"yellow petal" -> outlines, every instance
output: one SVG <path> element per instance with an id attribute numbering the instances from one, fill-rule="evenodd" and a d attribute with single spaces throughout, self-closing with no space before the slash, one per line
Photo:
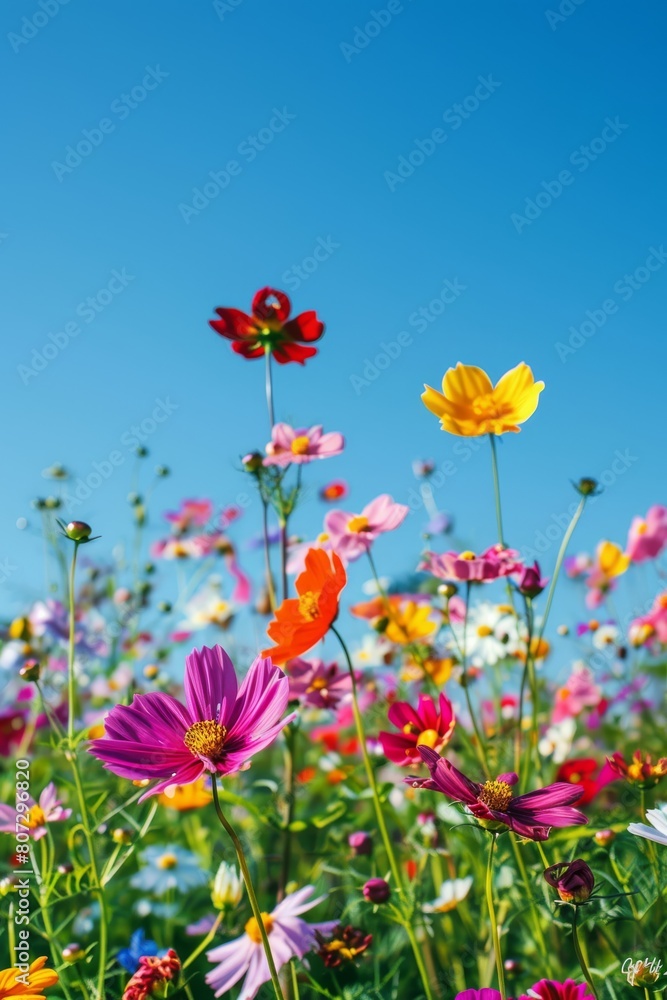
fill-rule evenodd
<path id="1" fill-rule="evenodd" d="M 440 417 L 443 411 L 443 404 L 445 401 L 441 393 L 429 386 L 425 384 L 425 391 L 421 394 L 421 398 L 425 406 L 436 415 Z"/>
<path id="2" fill-rule="evenodd" d="M 607 540 L 603 540 L 599 545 L 597 551 L 597 559 L 600 570 L 608 577 L 613 577 L 621 575 L 628 569 L 630 562 L 630 557 L 625 554 L 618 545 Z"/>
<path id="3" fill-rule="evenodd" d="M 511 419 L 513 423 L 518 424 L 525 422 L 535 411 L 537 407 L 540 393 L 544 387 L 544 382 L 535 382 L 532 371 L 529 366 L 522 362 L 501 377 L 493 391 L 494 398 L 505 411 L 509 421 L 511 409 Z"/>
<path id="4" fill-rule="evenodd" d="M 444 395 L 454 403 L 468 404 L 478 396 L 493 392 L 493 387 L 488 375 L 484 370 L 476 366 L 465 365 L 459 362 L 455 368 L 450 368 L 445 374 L 442 385 Z"/>

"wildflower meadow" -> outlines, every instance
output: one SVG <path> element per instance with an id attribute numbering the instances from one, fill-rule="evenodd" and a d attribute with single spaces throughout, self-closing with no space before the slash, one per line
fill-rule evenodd
<path id="1" fill-rule="evenodd" d="M 488 461 L 487 503 L 495 509 L 496 531 L 476 552 L 458 547 L 452 516 L 437 508 L 430 485 L 436 463 L 417 459 L 414 470 L 425 505 L 413 562 L 399 580 L 383 575 L 383 560 L 397 533 L 409 530 L 408 509 L 374 483 L 361 510 L 347 502 L 344 436 L 335 429 L 284 423 L 281 378 L 286 365 L 300 364 L 309 380 L 324 377 L 315 360 L 326 323 L 314 308 L 297 313 L 285 291 L 264 286 L 245 309 L 222 305 L 208 323 L 229 366 L 252 364 L 257 376 L 256 406 L 266 407 L 266 437 L 238 459 L 238 473 L 256 499 L 254 521 L 238 504 L 221 508 L 213 497 L 185 497 L 176 510 L 161 510 L 158 487 L 171 470 L 158 465 L 150 489 L 138 486 L 127 507 L 136 532 L 132 558 L 111 559 L 103 524 L 62 518 L 71 481 L 64 466 L 49 469 L 54 493 L 33 502 L 42 520 L 46 561 L 55 573 L 50 587 L 4 627 L 0 657 L 4 681 L 0 719 L 2 758 L 0 937 L 11 963 L 0 975 L 0 997 L 141 1000 L 151 997 L 322 998 L 620 1000 L 639 988 L 647 1000 L 658 995 L 667 922 L 667 809 L 661 794 L 667 773 L 664 698 L 667 599 L 662 558 L 667 546 L 667 508 L 657 502 L 587 554 L 577 550 L 576 527 L 603 488 L 593 477 L 572 481 L 574 511 L 548 564 L 521 558 L 522 539 L 505 535 L 501 443 L 521 448 L 520 425 L 540 419 L 540 398 L 550 389 L 520 360 L 494 383 L 483 368 L 458 361 L 413 401 L 433 414 L 433 450 L 442 434 L 480 441 Z M 300 504 L 321 470 L 321 533 L 306 539 L 299 530 Z M 619 621 L 615 594 L 637 573 L 645 587 L 643 610 Z M 557 586 L 579 588 L 579 620 L 556 622 L 551 612 Z M 553 681 L 549 665 L 557 647 L 575 641 L 578 651 L 563 682 Z M 264 554 L 259 573 L 248 574 L 242 557 L 244 532 Z M 359 561 L 368 580 L 361 593 L 350 589 L 347 571 Z M 256 639 L 235 635 L 243 608 L 252 611 Z M 139 468 L 152 461 L 142 445 L 135 450 Z M 145 537 L 151 524 L 162 526 L 158 537 Z"/>

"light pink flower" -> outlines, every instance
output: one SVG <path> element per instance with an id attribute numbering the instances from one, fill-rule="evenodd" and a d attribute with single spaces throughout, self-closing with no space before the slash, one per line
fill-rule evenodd
<path id="1" fill-rule="evenodd" d="M 183 501 L 178 511 L 166 512 L 164 516 L 173 526 L 173 530 L 180 535 L 192 527 L 202 527 L 208 523 L 213 513 L 213 505 L 211 501 L 206 499 L 200 500 L 189 499 Z"/>
<path id="2" fill-rule="evenodd" d="M 291 464 L 301 464 L 338 455 L 344 450 L 344 436 L 337 432 L 323 433 L 322 425 L 315 425 L 310 428 L 293 428 L 285 423 L 279 423 L 273 426 L 271 440 L 266 447 L 266 457 L 262 460 L 265 466 L 276 465 L 285 467 Z"/>
<path id="3" fill-rule="evenodd" d="M 626 549 L 626 553 L 634 564 L 655 558 L 661 553 L 667 543 L 667 507 L 654 505 L 648 511 L 645 519 L 638 517 L 634 518 L 630 527 Z"/>
<path id="4" fill-rule="evenodd" d="M 91 741 L 88 749 L 113 773 L 131 780 L 155 780 L 143 794 L 142 799 L 160 792 L 170 784 L 190 784 L 207 773 L 228 775 L 241 769 L 253 755 L 273 742 L 295 714 L 282 718 L 289 698 L 289 682 L 284 673 L 267 658 L 257 657 L 239 688 L 233 662 L 220 646 L 195 650 L 186 658 L 185 679 L 185 706 L 168 694 L 157 692 L 135 696 L 130 706 L 116 705 L 105 719 L 105 737 Z"/>
<path id="5" fill-rule="evenodd" d="M 448 581 L 471 582 L 479 583 L 492 581 L 521 571 L 523 567 L 517 551 L 496 545 L 489 548 L 479 555 L 469 551 L 458 553 L 451 550 L 439 555 L 428 550 L 418 568 L 424 570 L 441 579 Z"/>
<path id="6" fill-rule="evenodd" d="M 342 671 L 336 662 L 326 664 L 320 659 L 308 660 L 297 658 L 289 661 L 286 666 L 289 682 L 290 700 L 297 700 L 305 707 L 325 709 L 335 709 L 351 694 L 352 684 L 348 671 Z"/>
<path id="7" fill-rule="evenodd" d="M 325 527 L 334 551 L 349 562 L 354 561 L 370 550 L 372 544 L 380 534 L 398 528 L 409 512 L 408 506 L 395 503 L 388 494 L 382 494 L 368 504 L 360 514 L 353 514 L 340 510 L 332 511 L 325 516 Z"/>
<path id="8" fill-rule="evenodd" d="M 47 834 L 47 823 L 66 821 L 71 814 L 72 810 L 67 808 L 63 808 L 57 794 L 55 785 L 51 782 L 44 789 L 40 795 L 38 802 L 29 796 L 25 802 L 26 812 L 19 812 L 8 805 L 0 804 L 0 832 L 16 835 L 17 832 L 25 831 L 37 841 Z"/>
<path id="9" fill-rule="evenodd" d="M 555 705 L 552 717 L 552 722 L 556 723 L 566 718 L 579 716 L 587 708 L 596 708 L 602 699 L 602 689 L 595 683 L 593 673 L 590 668 L 583 665 L 577 665 L 563 687 L 557 689 L 555 697 Z"/>

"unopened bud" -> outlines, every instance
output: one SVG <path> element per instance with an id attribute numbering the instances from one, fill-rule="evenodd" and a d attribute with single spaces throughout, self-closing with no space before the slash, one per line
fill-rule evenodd
<path id="1" fill-rule="evenodd" d="M 70 943 L 62 949 L 62 954 L 63 960 L 69 963 L 76 963 L 85 957 L 85 950 L 77 943 Z"/>
<path id="2" fill-rule="evenodd" d="M 367 881 L 363 887 L 362 892 L 366 900 L 375 904 L 381 904 L 387 902 L 391 895 L 391 889 L 388 883 L 384 879 L 378 878 L 374 878 Z"/>
<path id="3" fill-rule="evenodd" d="M 68 538 L 78 542 L 87 540 L 91 536 L 92 528 L 86 522 L 80 521 L 73 521 L 68 523 L 65 529 L 65 532 Z"/>
<path id="4" fill-rule="evenodd" d="M 40 663 L 37 659 L 31 658 L 26 660 L 20 669 L 19 674 L 21 678 L 29 682 L 33 682 L 39 680 L 41 671 Z"/>
<path id="5" fill-rule="evenodd" d="M 594 478 L 583 477 L 575 484 L 575 488 L 580 495 L 586 497 L 596 495 L 598 491 L 598 483 Z"/>
<path id="6" fill-rule="evenodd" d="M 595 842 L 600 846 L 607 846 L 612 843 L 616 836 L 616 832 L 610 829 L 596 831 L 594 835 Z"/>
<path id="7" fill-rule="evenodd" d="M 150 680 L 154 680 L 158 676 L 159 672 L 159 667 L 155 664 L 147 664 L 143 669 L 143 674 L 146 679 Z"/>
<path id="8" fill-rule="evenodd" d="M 111 835 L 114 842 L 121 845 L 129 845 L 132 840 L 132 830 L 128 828 L 117 828 L 113 830 Z"/>

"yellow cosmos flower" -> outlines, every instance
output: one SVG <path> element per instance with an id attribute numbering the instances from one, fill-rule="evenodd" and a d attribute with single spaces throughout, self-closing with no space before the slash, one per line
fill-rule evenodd
<path id="1" fill-rule="evenodd" d="M 170 785 L 157 797 L 160 804 L 179 811 L 186 811 L 207 806 L 212 800 L 212 795 L 205 786 L 205 778 L 200 779 L 188 785 Z"/>
<path id="2" fill-rule="evenodd" d="M 420 640 L 433 633 L 436 629 L 436 624 L 428 618 L 431 611 L 430 604 L 407 601 L 398 607 L 393 606 L 391 610 L 391 616 L 384 633 L 389 640 L 398 644 L 406 644 Z"/>
<path id="3" fill-rule="evenodd" d="M 43 994 L 43 990 L 54 985 L 58 982 L 58 975 L 53 969 L 44 969 L 47 957 L 40 957 L 31 964 L 27 973 L 21 973 L 16 967 L 5 971 L 0 971 L 0 999 L 20 997 L 24 1000 L 46 1000 Z"/>
<path id="4" fill-rule="evenodd" d="M 425 406 L 439 418 L 443 430 L 459 436 L 470 437 L 488 434 L 501 435 L 507 432 L 518 432 L 520 427 L 536 410 L 540 393 L 544 387 L 544 381 L 535 382 L 531 368 L 523 362 L 507 372 L 494 387 L 489 377 L 481 368 L 460 363 L 446 372 L 442 384 L 442 393 L 427 385 L 421 397 Z"/>
<path id="5" fill-rule="evenodd" d="M 630 557 L 624 553 L 618 545 L 612 542 L 606 540 L 599 543 L 596 553 L 597 566 L 602 574 L 606 577 L 611 578 L 621 575 L 627 570 L 630 564 Z"/>

